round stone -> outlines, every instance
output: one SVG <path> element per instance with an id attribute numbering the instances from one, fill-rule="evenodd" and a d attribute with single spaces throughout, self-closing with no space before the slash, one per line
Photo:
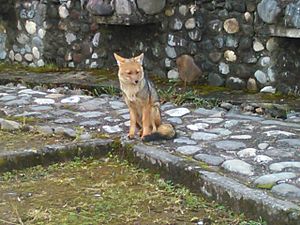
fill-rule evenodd
<path id="1" fill-rule="evenodd" d="M 213 133 L 201 132 L 194 132 L 191 137 L 192 139 L 197 140 L 206 141 L 215 139 L 219 137 L 219 135 Z"/>
<path id="2" fill-rule="evenodd" d="M 222 157 L 213 155 L 205 154 L 198 154 L 194 156 L 195 159 L 201 161 L 202 161 L 208 164 L 213 166 L 217 166 L 221 165 L 224 161 L 225 159 Z"/>
<path id="3" fill-rule="evenodd" d="M 32 54 L 28 54 L 28 53 L 24 55 L 24 58 L 27 60 L 25 61 L 32 62 L 33 60 L 33 55 Z"/>
<path id="4" fill-rule="evenodd" d="M 172 117 L 180 117 L 185 115 L 191 112 L 190 111 L 188 108 L 176 108 L 174 109 L 173 109 L 165 111 L 166 114 Z"/>
<path id="5" fill-rule="evenodd" d="M 196 21 L 194 17 L 190 18 L 185 22 L 185 28 L 188 30 L 194 29 L 196 26 Z"/>
<path id="6" fill-rule="evenodd" d="M 203 130 L 208 128 L 209 126 L 209 124 L 207 123 L 195 123 L 197 124 L 193 124 L 187 125 L 187 128 L 193 131 Z"/>
<path id="7" fill-rule="evenodd" d="M 270 170 L 279 172 L 287 168 L 289 168 L 294 169 L 292 168 L 300 169 L 300 160 L 299 162 L 297 161 L 285 161 L 287 162 L 282 162 L 274 163 L 269 166 Z"/>
<path id="8" fill-rule="evenodd" d="M 234 51 L 230 50 L 226 50 L 224 53 L 224 57 L 227 61 L 231 62 L 235 62 L 237 59 L 237 57 Z"/>
<path id="9" fill-rule="evenodd" d="M 69 45 L 74 41 L 77 39 L 76 35 L 75 35 L 72 33 L 69 32 L 65 35 L 66 41 Z"/>
<path id="10" fill-rule="evenodd" d="M 225 170 L 227 170 L 231 172 L 239 173 L 239 174 L 251 176 L 254 175 L 254 168 L 249 164 L 241 160 L 237 159 L 231 159 L 233 160 L 228 160 L 223 163 L 222 166 Z"/>
<path id="11" fill-rule="evenodd" d="M 257 155 L 254 159 L 255 162 L 262 163 L 266 164 L 267 163 L 273 160 L 271 157 L 264 155 Z"/>
<path id="12" fill-rule="evenodd" d="M 46 33 L 47 32 L 43 29 L 39 29 L 38 32 L 38 36 L 42 39 L 43 39 Z"/>
<path id="13" fill-rule="evenodd" d="M 268 143 L 260 143 L 259 145 L 258 143 L 258 148 L 261 150 L 265 150 L 266 149 L 270 146 L 269 145 Z"/>
<path id="14" fill-rule="evenodd" d="M 262 72 L 264 71 L 258 70 L 257 70 L 254 75 L 257 81 L 261 84 L 265 84 L 267 81 L 267 77 L 266 73 Z"/>
<path id="15" fill-rule="evenodd" d="M 169 24 L 170 29 L 176 31 L 181 30 L 183 25 L 182 21 L 178 18 L 175 18 L 171 20 Z"/>
<path id="16" fill-rule="evenodd" d="M 40 67 L 46 66 L 45 65 L 44 60 L 43 59 L 39 59 L 37 62 L 37 66 Z"/>
<path id="17" fill-rule="evenodd" d="M 168 79 L 178 79 L 179 78 L 179 74 L 177 70 L 173 69 L 169 71 L 168 71 L 167 75 Z"/>
<path id="18" fill-rule="evenodd" d="M 183 16 L 186 16 L 189 11 L 189 7 L 186 5 L 180 5 L 178 11 L 179 9 L 179 13 Z"/>
<path id="19" fill-rule="evenodd" d="M 24 33 L 22 33 L 18 35 L 17 38 L 18 43 L 23 44 L 25 44 L 29 42 L 29 37 Z"/>
<path id="20" fill-rule="evenodd" d="M 33 47 L 32 50 L 33 55 L 35 59 L 39 59 L 40 57 L 40 53 L 37 47 Z"/>
<path id="21" fill-rule="evenodd" d="M 14 56 L 14 58 L 17 62 L 21 62 L 22 60 L 22 55 L 18 53 L 17 52 Z"/>
<path id="22" fill-rule="evenodd" d="M 236 18 L 230 18 L 226 20 L 225 21 L 223 26 L 226 32 L 230 34 L 233 34 L 238 32 L 239 30 L 239 23 Z"/>
<path id="23" fill-rule="evenodd" d="M 150 15 L 154 15 L 160 13 L 164 8 L 166 4 L 166 0 L 150 0 L 152 1 L 146 0 L 136 0 L 137 5 L 139 9 L 143 10 L 146 14 Z"/>
<path id="24" fill-rule="evenodd" d="M 253 91 L 256 92 L 258 88 L 256 82 L 256 80 L 252 78 L 249 78 L 247 82 L 247 88 L 249 91 Z"/>
<path id="25" fill-rule="evenodd" d="M 290 184 L 282 183 L 283 184 L 275 185 L 271 190 L 272 192 L 278 195 L 285 196 L 289 196 L 287 197 L 293 198 L 300 199 L 300 188 L 299 188 L 295 186 Z"/>
<path id="26" fill-rule="evenodd" d="M 256 156 L 256 152 L 257 150 L 253 148 L 248 148 L 241 150 L 237 152 L 237 155 L 241 158 L 255 157 Z"/>
<path id="27" fill-rule="evenodd" d="M 271 188 L 277 181 L 289 179 L 297 177 L 296 176 L 296 174 L 291 172 L 282 172 L 284 173 L 279 173 L 269 174 L 261 176 L 254 181 L 254 183 L 257 187 L 264 188 Z"/>
<path id="28" fill-rule="evenodd" d="M 37 26 L 35 22 L 26 20 L 25 24 L 25 28 L 28 33 L 31 34 L 35 34 L 36 32 L 36 28 L 37 30 L 36 26 Z"/>
<path id="29" fill-rule="evenodd" d="M 201 149 L 202 148 L 198 146 L 188 145 L 184 145 L 186 146 L 181 146 L 176 149 L 176 152 L 178 152 L 185 155 L 193 155 L 200 151 Z"/>
<path id="30" fill-rule="evenodd" d="M 249 23 L 252 22 L 253 19 L 251 13 L 247 12 L 246 13 L 245 11 L 244 16 L 245 21 Z"/>
<path id="31" fill-rule="evenodd" d="M 123 131 L 124 130 L 117 125 L 113 126 L 106 125 L 104 126 L 103 127 L 103 128 L 106 132 L 111 133 L 118 133 Z"/>
<path id="32" fill-rule="evenodd" d="M 253 48 L 255 52 L 259 52 L 265 49 L 264 45 L 257 39 L 255 39 L 253 43 Z"/>
<path id="33" fill-rule="evenodd" d="M 219 141 L 214 143 L 213 145 L 220 149 L 227 150 L 237 150 L 243 148 L 247 147 L 246 146 L 243 142 L 235 141 L 223 140 L 225 141 Z"/>
<path id="34" fill-rule="evenodd" d="M 274 37 L 269 39 L 268 40 L 266 44 L 266 49 L 271 52 L 272 52 L 277 49 L 278 49 L 279 45 L 276 39 Z"/>

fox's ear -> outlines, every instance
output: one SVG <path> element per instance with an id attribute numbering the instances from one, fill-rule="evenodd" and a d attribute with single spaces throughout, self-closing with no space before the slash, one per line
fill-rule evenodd
<path id="1" fill-rule="evenodd" d="M 124 58 L 120 56 L 115 53 L 114 52 L 114 56 L 118 64 L 119 65 L 123 64 L 125 62 L 125 58 Z"/>
<path id="2" fill-rule="evenodd" d="M 143 64 L 144 54 L 143 52 L 142 54 L 141 54 L 138 56 L 134 57 L 134 60 L 142 65 Z"/>

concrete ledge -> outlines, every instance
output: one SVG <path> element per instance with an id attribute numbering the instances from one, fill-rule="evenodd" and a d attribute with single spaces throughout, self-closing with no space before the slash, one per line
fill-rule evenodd
<path id="1" fill-rule="evenodd" d="M 268 222 L 268 224 L 285 225 L 299 225 L 300 217 L 300 207 L 290 202 L 281 200 L 268 195 L 264 191 L 250 188 L 245 185 L 225 176 L 220 175 L 217 173 L 203 170 L 199 165 L 192 161 L 188 161 L 156 148 L 144 145 L 137 145 L 133 147 L 133 151 L 127 151 L 127 158 L 133 162 L 144 168 L 149 168 L 156 172 L 158 172 L 164 177 L 172 180 L 177 183 L 185 185 L 208 198 L 215 200 L 220 203 L 228 206 L 235 211 L 240 213 L 242 212 L 247 216 L 254 219 L 262 218 Z"/>
<path id="2" fill-rule="evenodd" d="M 72 143 L 60 145 L 50 145 L 36 151 L 34 150 L 12 151 L 8 152 L 0 153 L 0 172 L 10 171 L 16 169 L 21 169 L 38 165 L 48 165 L 56 162 L 60 162 L 70 160 L 76 157 L 99 157 L 104 156 L 113 149 L 114 140 L 104 140 L 100 139 L 98 140 L 94 140 L 78 143 Z"/>

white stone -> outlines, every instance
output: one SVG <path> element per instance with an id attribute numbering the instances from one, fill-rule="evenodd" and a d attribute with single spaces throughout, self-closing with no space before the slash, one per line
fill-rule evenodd
<path id="1" fill-rule="evenodd" d="M 124 130 L 117 125 L 113 126 L 106 125 L 104 126 L 103 127 L 103 128 L 106 132 L 111 133 L 116 133 L 121 132 Z"/>
<path id="2" fill-rule="evenodd" d="M 54 104 L 55 102 L 56 101 L 52 99 L 42 98 L 37 98 L 33 101 L 36 103 L 40 105 L 45 105 Z"/>
<path id="3" fill-rule="evenodd" d="M 187 5 L 180 5 L 179 8 L 179 12 L 182 16 L 186 16 L 189 11 L 189 9 Z"/>
<path id="4" fill-rule="evenodd" d="M 264 45 L 258 40 L 256 38 L 253 43 L 253 48 L 255 52 L 259 52 L 265 49 Z"/>
<path id="5" fill-rule="evenodd" d="M 167 75 L 168 79 L 178 79 L 179 78 L 179 74 L 177 70 L 173 69 L 169 71 L 168 71 Z"/>
<path id="6" fill-rule="evenodd" d="M 39 59 L 37 62 L 37 66 L 40 67 L 46 66 L 45 65 L 44 60 L 43 59 Z"/>
<path id="7" fill-rule="evenodd" d="M 276 88 L 275 88 L 271 86 L 266 86 L 259 91 L 262 93 L 275 93 L 276 92 Z"/>
<path id="8" fill-rule="evenodd" d="M 36 32 L 36 28 L 37 30 L 36 25 L 36 23 L 35 22 L 26 20 L 25 25 L 25 27 L 26 31 L 30 34 L 35 34 Z"/>
<path id="9" fill-rule="evenodd" d="M 220 73 L 225 75 L 229 73 L 230 72 L 229 65 L 223 62 L 222 61 L 219 65 L 219 71 Z"/>
<path id="10" fill-rule="evenodd" d="M 33 47 L 32 50 L 33 55 L 35 59 L 39 59 L 40 57 L 40 53 L 38 48 L 37 47 Z"/>
<path id="11" fill-rule="evenodd" d="M 250 135 L 233 135 L 229 137 L 232 139 L 245 140 L 251 139 L 253 137 Z"/>
<path id="12" fill-rule="evenodd" d="M 67 18 L 69 16 L 69 12 L 66 6 L 64 5 L 60 5 L 59 8 L 59 16 L 63 19 Z"/>
<path id="13" fill-rule="evenodd" d="M 193 131 L 203 130 L 209 127 L 209 124 L 207 123 L 195 123 L 197 124 L 193 124 L 187 125 L 187 128 Z"/>
<path id="14" fill-rule="evenodd" d="M 115 8 L 117 15 L 131 15 L 132 11 L 131 7 L 131 3 L 127 0 L 117 0 L 115 3 Z"/>
<path id="15" fill-rule="evenodd" d="M 70 104 L 74 103 L 78 103 L 80 101 L 80 97 L 76 95 L 74 96 L 70 96 L 72 97 L 65 98 L 61 100 L 61 103 L 70 103 Z"/>
<path id="16" fill-rule="evenodd" d="M 94 68 L 93 69 L 98 67 L 98 63 L 97 62 L 93 62 L 90 64 L 90 68 Z"/>
<path id="17" fill-rule="evenodd" d="M 192 139 L 196 140 L 207 141 L 215 139 L 219 137 L 219 135 L 213 133 L 199 132 L 194 132 L 191 137 Z"/>
<path id="18" fill-rule="evenodd" d="M 166 114 L 172 117 L 180 117 L 185 115 L 191 112 L 190 111 L 190 110 L 186 108 L 176 108 L 174 109 L 173 109 L 165 111 Z"/>
<path id="19" fill-rule="evenodd" d="M 69 45 L 74 41 L 77 39 L 76 35 L 75 35 L 72 33 L 69 32 L 65 35 L 66 39 L 66 40 Z"/>
<path id="20" fill-rule="evenodd" d="M 98 47 L 100 39 L 100 32 L 97 32 L 94 36 L 92 42 L 92 43 L 94 47 Z"/>
<path id="21" fill-rule="evenodd" d="M 257 70 L 254 75 L 256 79 L 259 83 L 264 84 L 267 82 L 267 78 L 266 74 L 262 71 L 261 70 Z"/>
<path id="22" fill-rule="evenodd" d="M 237 59 L 237 57 L 234 51 L 230 50 L 226 50 L 224 53 L 224 59 L 225 57 L 226 61 L 231 62 L 235 62 Z"/>
<path id="23" fill-rule="evenodd" d="M 222 166 L 225 169 L 232 172 L 239 173 L 244 175 L 248 175 L 249 176 L 254 175 L 254 168 L 249 164 L 241 160 L 237 159 L 231 159 L 233 160 L 228 160 L 223 163 Z"/>
<path id="24" fill-rule="evenodd" d="M 97 53 L 93 53 L 92 55 L 92 59 L 98 59 L 98 54 Z"/>
<path id="25" fill-rule="evenodd" d="M 258 151 L 254 148 L 248 148 L 241 150 L 237 152 L 237 155 L 241 158 L 253 157 L 256 156 L 256 151 Z"/>
<path id="26" fill-rule="evenodd" d="M 185 28 L 188 30 L 194 29 L 196 26 L 196 22 L 194 17 L 190 18 L 185 22 Z"/>
<path id="27" fill-rule="evenodd" d="M 22 61 L 22 55 L 20 53 L 16 53 L 14 57 L 15 61 L 20 62 Z"/>
<path id="28" fill-rule="evenodd" d="M 32 62 L 33 60 L 33 55 L 28 53 L 24 55 L 24 57 L 28 62 Z"/>
<path id="29" fill-rule="evenodd" d="M 13 50 L 10 50 L 9 55 L 10 60 L 13 61 L 14 61 L 15 57 L 14 59 L 14 55 L 15 55 Z"/>
<path id="30" fill-rule="evenodd" d="M 269 145 L 268 143 L 260 143 L 259 145 L 258 143 L 258 148 L 261 150 L 265 150 L 266 149 L 270 146 Z"/>
<path id="31" fill-rule="evenodd" d="M 252 21 L 252 17 L 251 13 L 247 12 L 244 13 L 244 18 L 247 23 L 248 21 L 248 23 Z"/>
<path id="32" fill-rule="evenodd" d="M 203 118 L 199 119 L 196 120 L 199 121 L 211 124 L 217 124 L 223 122 L 224 120 L 223 118 L 211 117 L 207 118 Z"/>
<path id="33" fill-rule="evenodd" d="M 255 162 L 262 163 L 267 163 L 273 160 L 271 157 L 264 155 L 257 155 L 254 159 Z"/>
<path id="34" fill-rule="evenodd" d="M 268 137 L 273 136 L 275 137 L 281 135 L 289 137 L 290 136 L 294 136 L 297 134 L 285 131 L 277 130 L 272 130 L 270 131 L 266 131 L 262 133 L 266 134 Z"/>
<path id="35" fill-rule="evenodd" d="M 22 94 L 37 95 L 46 95 L 46 93 L 45 92 L 37 91 L 30 89 L 24 89 L 20 91 L 17 93 Z"/>
<path id="36" fill-rule="evenodd" d="M 38 32 L 38 36 L 42 39 L 43 39 L 46 33 L 47 32 L 43 29 L 39 29 Z"/>

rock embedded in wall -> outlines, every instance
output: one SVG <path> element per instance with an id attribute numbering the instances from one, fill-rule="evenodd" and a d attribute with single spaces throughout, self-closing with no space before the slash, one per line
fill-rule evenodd
<path id="1" fill-rule="evenodd" d="M 154 15 L 160 13 L 164 8 L 166 4 L 166 0 L 150 0 L 152 1 L 146 0 L 136 0 L 138 8 L 142 10 L 145 13 L 149 15 Z"/>
<path id="2" fill-rule="evenodd" d="M 223 27 L 224 25 L 224 29 L 227 33 L 232 34 L 239 32 L 239 23 L 236 18 L 230 18 L 226 20 L 225 21 Z"/>
<path id="3" fill-rule="evenodd" d="M 279 14 L 280 14 L 281 10 L 281 9 L 277 0 L 262 0 L 257 6 L 257 11 L 260 18 L 265 22 L 269 24 L 275 23 Z"/>

